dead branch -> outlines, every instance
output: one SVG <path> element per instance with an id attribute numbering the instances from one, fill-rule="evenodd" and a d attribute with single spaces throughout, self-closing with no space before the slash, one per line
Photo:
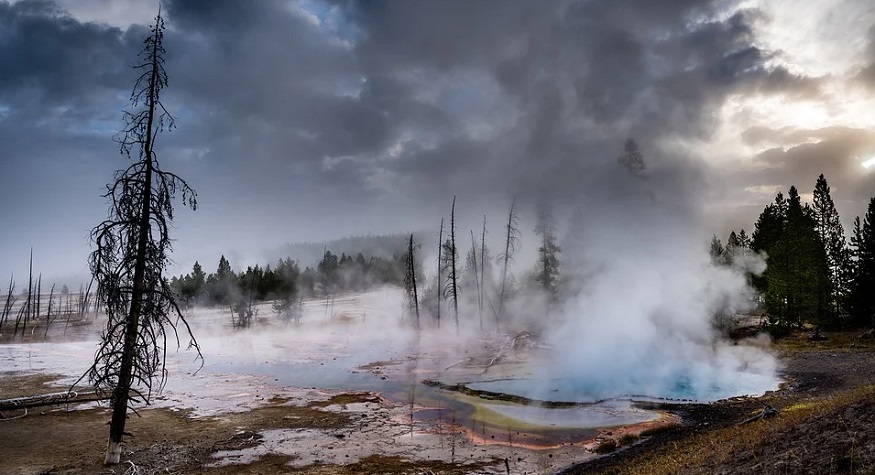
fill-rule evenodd
<path id="1" fill-rule="evenodd" d="M 781 412 L 770 404 L 765 404 L 763 409 L 755 415 L 739 423 L 739 425 L 743 425 L 763 419 L 767 419 L 775 417 Z"/>

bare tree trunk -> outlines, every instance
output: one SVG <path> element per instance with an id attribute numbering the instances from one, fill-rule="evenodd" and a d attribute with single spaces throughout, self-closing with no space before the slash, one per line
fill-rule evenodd
<path id="1" fill-rule="evenodd" d="M 105 457 L 105 464 L 116 464 L 120 462 L 121 443 L 126 421 L 129 393 L 131 387 L 133 362 L 135 356 L 142 302 L 145 290 L 146 253 L 149 242 L 152 195 L 153 127 L 155 112 L 155 92 L 158 70 L 157 40 L 153 44 L 152 57 L 152 67 L 147 100 L 149 105 L 148 121 L 144 146 L 146 166 L 143 189 L 142 208 L 139 220 L 139 233 L 133 282 L 134 290 L 131 298 L 130 309 L 126 323 L 124 343 L 118 381 L 112 397 L 113 410 L 110 426 L 110 434 Z"/>
<path id="2" fill-rule="evenodd" d="M 137 261 L 134 277 L 134 291 L 127 320 L 120 372 L 117 385 L 112 397 L 113 411 L 110 427 L 110 435 L 105 458 L 105 464 L 116 464 L 120 462 L 121 442 L 124 431 L 128 406 L 129 393 L 131 385 L 133 360 L 141 313 L 142 298 L 144 293 L 145 255 L 148 240 L 149 218 L 149 209 L 151 198 L 147 196 L 143 201 L 143 208 L 140 226 L 140 235 L 137 250 Z M 145 188 L 147 195 L 151 192 L 151 171 L 147 171 Z M 152 167 L 147 164 L 147 170 Z"/>
<path id="3" fill-rule="evenodd" d="M 12 337 L 13 341 L 18 331 L 20 324 L 25 317 L 25 314 L 27 310 L 27 309 L 24 305 L 20 307 L 20 308 L 17 315 L 16 322 L 13 333 Z"/>
<path id="4" fill-rule="evenodd" d="M 41 312 L 41 272 L 38 277 L 38 281 L 36 291 L 36 302 L 33 321 L 33 324 L 36 325 Z M 35 330 L 35 326 L 31 331 Z"/>
<path id="5" fill-rule="evenodd" d="M 408 299 L 412 301 L 415 319 L 415 325 L 418 332 L 420 328 L 420 317 L 416 281 L 415 259 L 414 252 L 415 248 L 413 240 L 413 234 L 411 234 L 409 240 L 407 259 L 407 267 L 406 288 L 408 295 Z"/>
<path id="6" fill-rule="evenodd" d="M 11 275 L 8 288 L 8 291 L 2 314 L 0 317 L 0 333 L 2 333 L 2 325 L 6 322 L 11 311 L 12 306 L 15 300 L 13 296 L 14 288 L 14 275 Z"/>
<path id="7" fill-rule="evenodd" d="M 86 320 L 88 316 L 88 311 L 92 287 L 94 280 L 92 279 L 87 286 L 83 287 L 80 283 L 80 291 L 77 303 L 77 307 L 78 317 L 81 320 Z"/>
<path id="8" fill-rule="evenodd" d="M 512 255 L 515 249 L 516 236 L 518 232 L 516 228 L 516 216 L 515 197 L 511 204 L 506 227 L 506 245 L 503 257 L 503 263 L 502 278 L 500 287 L 498 311 L 496 315 L 496 325 L 500 328 L 500 321 L 504 316 L 504 307 L 506 299 L 506 286 L 507 282 L 509 261 L 512 260 Z"/>
<path id="9" fill-rule="evenodd" d="M 443 230 L 444 220 L 442 217 L 441 221 L 439 233 L 438 247 L 437 268 L 437 313 L 436 315 L 437 327 L 440 328 L 441 311 L 442 283 L 441 275 L 442 261 L 441 256 L 442 252 L 443 242 L 442 235 L 443 237 Z"/>
<path id="10" fill-rule="evenodd" d="M 19 327 L 19 322 L 23 320 L 22 333 L 21 332 L 22 338 L 26 332 L 27 322 L 32 311 L 33 301 L 33 290 L 32 267 L 32 250 L 31 248 L 30 257 L 28 287 L 28 292 L 23 315 L 20 311 L 15 330 L 13 334 L 13 339 Z"/>
<path id="11" fill-rule="evenodd" d="M 481 238 L 480 268 L 480 276 L 479 280 L 480 290 L 478 303 L 478 307 L 481 323 L 481 330 L 482 332 L 483 314 L 486 288 L 485 277 L 485 268 L 486 248 L 485 244 L 486 224 L 486 215 L 483 216 L 483 224 Z"/>
<path id="12" fill-rule="evenodd" d="M 451 254 L 450 258 L 451 262 L 451 290 L 453 298 L 454 312 L 457 334 L 460 333 L 459 325 L 458 302 L 458 298 L 457 275 L 456 270 L 457 264 L 456 260 L 457 254 L 455 240 L 455 232 L 454 213 L 456 196 L 454 195 L 451 211 L 450 242 L 451 240 Z"/>
<path id="13" fill-rule="evenodd" d="M 95 297 L 93 305 L 94 319 L 97 320 L 100 310 L 100 303 L 102 302 L 103 298 L 103 297 L 100 292 L 100 290 L 98 287 Z"/>
<path id="14" fill-rule="evenodd" d="M 477 260 L 477 254 L 476 241 L 474 237 L 473 230 L 470 231 L 472 242 L 473 272 L 474 275 L 478 301 L 478 307 L 480 306 L 480 302 L 482 302 L 481 287 L 480 279 L 478 275 L 479 270 Z M 482 307 L 479 312 L 479 318 L 480 332 L 483 333 L 483 322 Z"/>
<path id="15" fill-rule="evenodd" d="M 49 328 L 51 323 L 51 319 L 53 300 L 55 284 L 53 284 L 50 291 L 49 302 L 46 319 L 46 326 L 44 335 L 44 339 L 47 339 Z"/>
<path id="16" fill-rule="evenodd" d="M 254 290 L 258 285 L 255 280 L 255 273 L 253 273 L 249 288 L 249 292 L 248 299 L 246 317 L 246 328 L 250 327 L 252 323 L 254 312 L 252 307 Z"/>
<path id="17" fill-rule="evenodd" d="M 63 335 L 66 336 L 66 332 L 72 317 L 71 297 L 68 292 L 66 300 L 65 317 L 65 322 Z M 63 295 L 61 297 L 63 300 Z"/>

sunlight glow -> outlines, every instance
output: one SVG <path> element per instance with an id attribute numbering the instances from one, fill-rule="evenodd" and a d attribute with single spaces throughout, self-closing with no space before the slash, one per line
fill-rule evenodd
<path id="1" fill-rule="evenodd" d="M 871 168 L 871 167 L 875 166 L 875 157 L 872 157 L 862 162 L 862 166 L 867 169 Z"/>

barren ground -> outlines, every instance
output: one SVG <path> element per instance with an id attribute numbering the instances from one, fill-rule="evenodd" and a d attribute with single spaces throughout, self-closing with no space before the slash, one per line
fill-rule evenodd
<path id="1" fill-rule="evenodd" d="M 224 380 L 225 386 L 214 388 L 214 374 L 170 379 L 178 385 L 151 407 L 129 417 L 122 465 L 105 467 L 102 460 L 110 415 L 107 406 L 37 408 L 20 418 L 22 411 L 4 413 L 0 425 L 0 474 L 286 474 L 359 474 L 566 473 L 570 474 L 677 473 L 875 473 L 875 342 L 833 333 L 827 342 L 810 342 L 801 334 L 778 343 L 787 385 L 760 398 L 740 398 L 709 404 L 653 404 L 651 408 L 669 412 L 682 423 L 665 431 L 651 425 L 592 432 L 593 439 L 542 448 L 527 447 L 522 434 L 507 432 L 507 442 L 454 425 L 452 419 L 420 424 L 411 420 L 411 408 L 373 392 L 326 391 L 315 388 L 285 388 L 248 380 Z M 27 352 L 27 361 L 7 359 L 0 376 L 0 399 L 45 393 L 67 388 L 57 380 L 70 382 L 71 370 L 55 374 L 30 368 L 55 357 Z M 361 370 L 392 377 L 408 372 L 420 380 L 429 376 L 406 367 L 407 359 L 364 364 Z M 781 410 L 778 417 L 739 426 L 767 403 Z M 200 406 L 187 400 L 195 392 L 201 397 Z M 228 394 L 227 387 L 242 391 Z M 82 352 L 77 346 L 65 351 Z M 609 453 L 596 459 L 595 453 Z"/>

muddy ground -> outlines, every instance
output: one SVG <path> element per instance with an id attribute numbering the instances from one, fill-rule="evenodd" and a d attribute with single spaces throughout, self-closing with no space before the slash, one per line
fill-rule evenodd
<path id="1" fill-rule="evenodd" d="M 411 421 L 409 409 L 374 392 L 349 392 L 308 389 L 285 390 L 265 385 L 248 386 L 247 392 L 220 396 L 228 405 L 243 399 L 254 403 L 238 411 L 189 411 L 169 400 L 130 416 L 121 466 L 107 467 L 102 464 L 110 413 L 106 406 L 56 407 L 6 412 L 0 423 L 0 474 L 312 474 L 565 473 L 569 474 L 628 473 L 871 473 L 875 464 L 875 390 L 875 342 L 854 339 L 855 334 L 832 334 L 827 342 L 808 342 L 804 333 L 778 343 L 787 385 L 760 398 L 741 398 L 709 404 L 654 404 L 650 406 L 680 416 L 681 425 L 667 430 L 645 431 L 644 437 L 625 430 L 604 430 L 597 439 L 545 449 L 525 448 L 516 440 L 501 444 L 482 439 L 447 420 L 424 428 Z M 64 388 L 52 383 L 65 376 L 19 369 L 0 373 L 0 398 L 39 394 Z M 778 417 L 745 425 L 743 431 L 736 434 L 737 424 L 755 414 L 766 402 L 783 411 Z M 754 447 L 736 443 L 739 438 L 754 440 Z M 697 454 L 695 460 L 683 451 L 688 447 Z M 192 379 L 189 384 L 210 384 L 206 376 L 200 383 Z M 379 365 L 362 370 L 388 371 Z M 659 472 L 654 466 L 671 467 Z"/>
<path id="2" fill-rule="evenodd" d="M 132 435 L 126 438 L 121 466 L 106 467 L 101 462 L 111 412 L 105 407 L 74 410 L 59 408 L 31 409 L 24 417 L 24 411 L 3 413 L 8 418 L 0 421 L 0 473 L 12 475 L 61 474 L 161 473 L 180 474 L 379 473 L 418 473 L 427 470 L 437 473 L 465 473 L 479 469 L 484 464 L 448 463 L 424 461 L 410 462 L 399 456 L 372 455 L 348 464 L 328 463 L 321 459 L 333 459 L 332 452 L 343 454 L 345 441 L 355 433 L 366 429 L 370 413 L 377 412 L 384 402 L 368 392 L 331 395 L 323 400 L 299 406 L 284 398 L 271 397 L 262 406 L 245 412 L 230 413 L 215 417 L 191 417 L 187 411 L 167 409 L 146 409 L 130 417 L 126 430 Z M 327 435 L 328 439 L 312 451 L 313 459 L 305 466 L 289 467 L 296 457 L 277 453 L 257 454 L 257 460 L 234 460 L 239 455 L 264 443 L 264 433 L 276 430 L 299 431 L 307 436 L 311 430 Z M 30 375 L 22 373 L 1 373 L 0 383 L 5 395 L 26 395 L 46 392 L 46 383 L 58 378 L 54 375 Z"/>

